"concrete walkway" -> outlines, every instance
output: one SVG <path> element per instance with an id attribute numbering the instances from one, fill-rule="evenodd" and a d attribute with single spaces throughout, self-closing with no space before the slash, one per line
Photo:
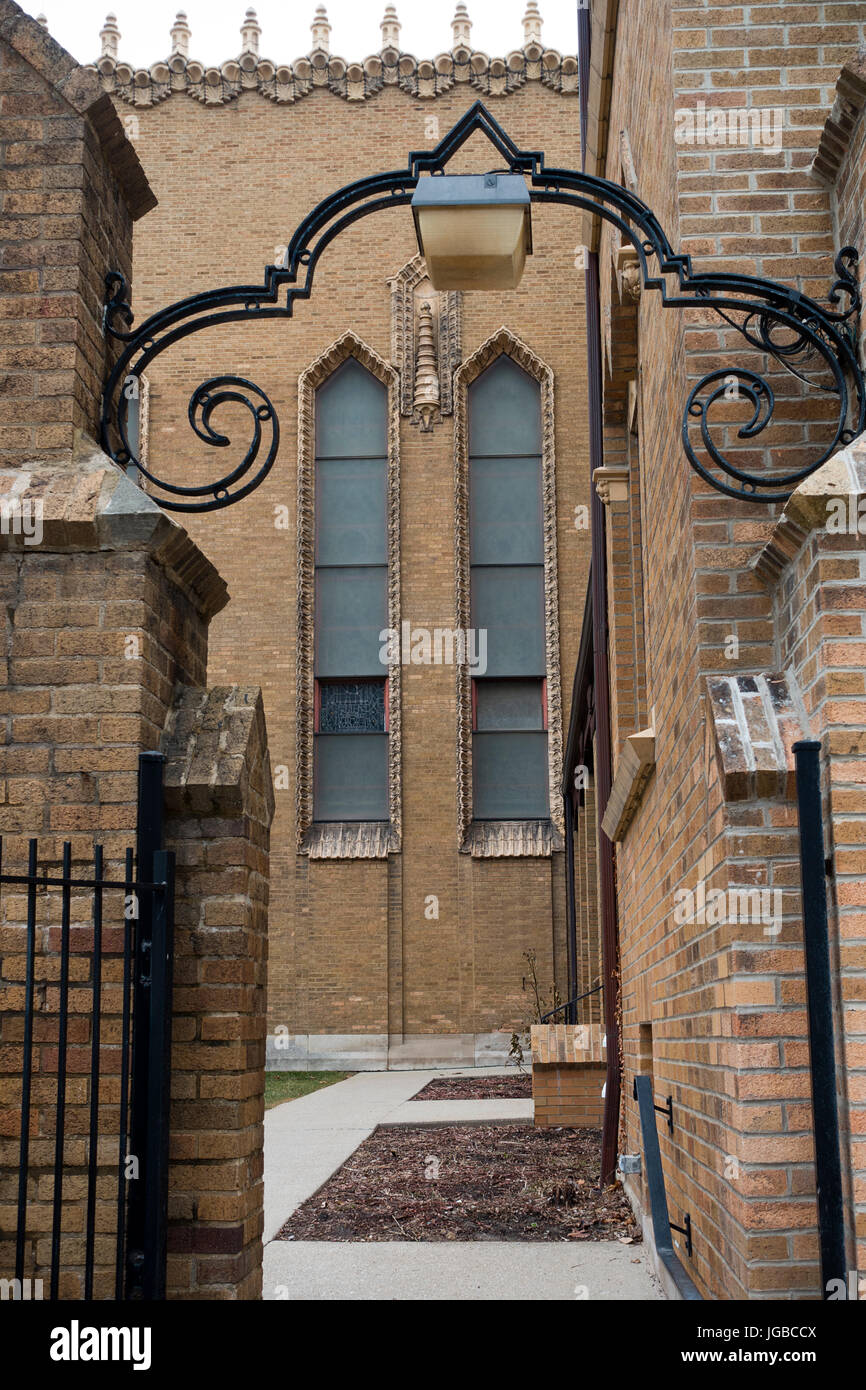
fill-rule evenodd
<path id="1" fill-rule="evenodd" d="M 387 1119 L 440 1072 L 428 1071 L 386 1071 L 358 1073 L 340 1082 L 267 1111 L 265 1118 L 264 1174 L 264 1241 L 271 1241 L 292 1212 L 307 1199 L 337 1170 L 372 1131 Z"/>
<path id="2" fill-rule="evenodd" d="M 616 1242 L 401 1242 L 339 1243 L 305 1242 L 272 1242 L 265 1249 L 264 1299 L 268 1300 L 439 1301 L 658 1300 L 662 1295 L 648 1269 L 648 1258 L 642 1246 L 623 1246 Z"/>
<path id="3" fill-rule="evenodd" d="M 533 1100 L 493 1098 L 489 1099 L 439 1100 L 410 1100 L 398 1106 L 380 1123 L 385 1127 L 502 1123 L 533 1124 Z"/>
<path id="4" fill-rule="evenodd" d="M 661 1297 L 642 1247 L 610 1242 L 555 1243 L 551 1242 L 281 1242 L 273 1238 L 294 1210 L 316 1192 L 378 1125 L 531 1122 L 531 1100 L 408 1101 L 432 1079 L 442 1075 L 508 1075 L 512 1069 L 490 1068 L 460 1071 L 399 1071 L 358 1073 L 344 1081 L 271 1109 L 265 1115 L 264 1196 L 264 1299 L 393 1300 L 653 1299 Z"/>

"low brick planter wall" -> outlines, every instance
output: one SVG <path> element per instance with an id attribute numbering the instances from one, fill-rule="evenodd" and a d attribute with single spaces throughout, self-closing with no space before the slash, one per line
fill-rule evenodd
<path id="1" fill-rule="evenodd" d="M 534 1124 L 539 1127 L 565 1126 L 597 1128 L 602 1124 L 604 1102 L 602 1094 L 606 1072 L 606 1053 L 603 1028 L 600 1024 L 582 1025 L 534 1025 L 531 1030 L 532 1084 L 534 1107 Z"/>

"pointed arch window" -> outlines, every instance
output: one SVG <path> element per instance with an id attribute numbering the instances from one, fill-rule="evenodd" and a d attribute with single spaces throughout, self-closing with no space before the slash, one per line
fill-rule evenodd
<path id="1" fill-rule="evenodd" d="M 549 815 L 549 783 L 547 717 L 547 659 L 545 639 L 545 568 L 541 393 L 538 383 L 507 355 L 501 355 L 468 386 L 468 413 L 470 618 L 478 634 L 486 633 L 486 669 L 472 680 L 473 817 L 476 821 L 542 819 Z"/>
<path id="2" fill-rule="evenodd" d="M 313 817 L 315 822 L 385 821 L 389 819 L 388 756 L 388 674 L 380 659 L 380 632 L 388 627 L 388 504 L 387 389 L 355 358 L 349 356 L 317 390 L 315 406 L 315 516 Z"/>

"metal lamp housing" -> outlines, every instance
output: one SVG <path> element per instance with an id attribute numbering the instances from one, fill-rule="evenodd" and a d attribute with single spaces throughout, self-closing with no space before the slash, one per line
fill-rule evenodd
<path id="1" fill-rule="evenodd" d="M 530 197 L 523 177 L 519 174 L 491 173 L 479 175 L 435 175 L 420 179 L 411 202 L 418 241 L 434 290 L 488 290 L 513 289 L 519 284 L 527 256 L 532 253 Z"/>

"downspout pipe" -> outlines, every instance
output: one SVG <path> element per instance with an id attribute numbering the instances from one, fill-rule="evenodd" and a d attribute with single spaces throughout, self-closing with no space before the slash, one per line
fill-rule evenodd
<path id="1" fill-rule="evenodd" d="M 618 1014 L 619 972 L 614 847 L 598 824 L 598 848 L 607 1067 L 601 1155 L 601 1181 L 603 1186 L 615 1182 L 621 1088 Z M 604 506 L 595 488 L 591 486 L 591 535 L 592 557 L 591 592 L 593 623 L 594 694 L 596 717 L 596 757 L 595 776 L 598 805 L 602 815 L 610 795 L 612 782 L 607 624 L 606 521 Z M 587 251 L 585 283 L 590 475 L 603 463 L 602 419 L 602 374 L 598 253 Z M 590 71 L 591 19 L 588 0 L 578 0 L 578 72 L 581 151 L 581 167 L 585 171 Z"/>
<path id="2" fill-rule="evenodd" d="M 575 876 L 574 849 L 574 805 L 571 793 L 566 789 L 563 795 L 564 809 L 566 866 L 567 961 L 568 1000 L 576 1001 L 577 993 L 577 952 L 576 929 Z M 566 1023 L 574 1025 L 577 1021 L 577 1003 L 570 1002 L 566 1012 Z"/>
<path id="3" fill-rule="evenodd" d="M 828 921 L 826 897 L 826 874 L 820 767 L 821 741 L 806 740 L 794 743 L 798 807 L 806 983 L 821 1277 L 824 1299 L 848 1297 L 839 1120 Z"/>

